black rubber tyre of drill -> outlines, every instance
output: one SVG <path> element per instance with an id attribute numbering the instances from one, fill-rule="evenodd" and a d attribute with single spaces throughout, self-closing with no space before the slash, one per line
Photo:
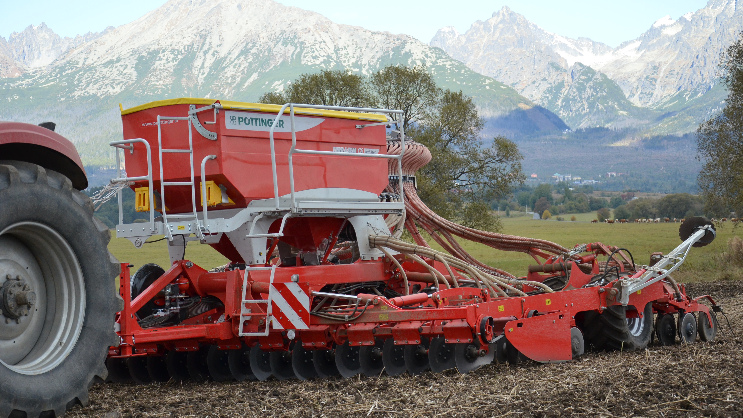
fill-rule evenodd
<path id="1" fill-rule="evenodd" d="M 644 349 L 649 345 L 654 329 L 652 303 L 650 302 L 643 308 L 643 318 L 627 318 L 627 310 L 634 308 L 618 305 L 610 306 L 600 314 L 596 312 L 586 312 L 583 329 L 589 342 L 595 349 L 620 350 L 627 351 Z"/>
<path id="2" fill-rule="evenodd" d="M 67 177 L 34 164 L 0 160 L 0 284 L 14 279 L 25 292 L 24 298 L 9 297 L 7 291 L 0 292 L 0 303 L 5 309 L 0 326 L 0 418 L 15 417 L 61 416 L 72 406 L 88 404 L 88 388 L 95 382 L 105 379 L 107 372 L 104 364 L 109 346 L 117 345 L 118 339 L 114 331 L 114 317 L 120 301 L 115 292 L 114 280 L 119 271 L 119 265 L 106 248 L 111 237 L 108 228 L 95 217 L 92 203 L 88 197 L 73 188 Z M 16 312 L 6 310 L 8 305 L 16 307 Z"/>

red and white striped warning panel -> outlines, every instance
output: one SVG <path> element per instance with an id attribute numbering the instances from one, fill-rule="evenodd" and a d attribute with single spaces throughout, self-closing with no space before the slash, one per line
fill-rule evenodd
<path id="1" fill-rule="evenodd" d="M 291 282 L 280 283 L 274 282 L 269 289 L 269 293 L 271 301 L 272 317 L 272 327 L 275 329 L 308 329 L 310 321 L 310 307 L 309 288 L 308 284 Z"/>

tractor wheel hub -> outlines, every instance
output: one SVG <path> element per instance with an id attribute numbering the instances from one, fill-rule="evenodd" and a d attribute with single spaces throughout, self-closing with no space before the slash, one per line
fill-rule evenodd
<path id="1" fill-rule="evenodd" d="M 36 303 L 36 294 L 26 280 L 19 275 L 14 277 L 7 275 L 4 282 L 0 288 L 0 309 L 2 316 L 4 316 L 7 323 L 11 320 L 19 321 L 21 317 L 28 316 L 32 306 Z"/>

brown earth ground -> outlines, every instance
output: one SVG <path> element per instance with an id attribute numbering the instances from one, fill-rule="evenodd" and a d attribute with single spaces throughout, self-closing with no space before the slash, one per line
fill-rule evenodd
<path id="1" fill-rule="evenodd" d="M 429 373 L 414 376 L 317 380 L 308 382 L 286 381 L 219 383 L 152 384 L 144 386 L 113 384 L 102 384 L 91 387 L 89 407 L 70 410 L 69 417 L 136 417 L 319 416 L 404 416 L 408 418 L 423 416 L 529 416 L 540 417 L 563 416 L 640 416 L 659 417 L 714 416 L 728 417 L 743 416 L 743 338 L 740 334 L 743 323 L 743 310 L 739 298 L 743 293 L 743 281 L 726 281 L 714 283 L 695 283 L 688 286 L 689 295 L 711 294 L 723 307 L 727 317 L 719 316 L 720 328 L 715 342 L 665 347 L 654 345 L 643 351 L 589 353 L 575 361 L 561 364 L 545 364 L 527 363 L 516 366 L 492 364 L 464 376 L 453 371 L 438 374 Z"/>

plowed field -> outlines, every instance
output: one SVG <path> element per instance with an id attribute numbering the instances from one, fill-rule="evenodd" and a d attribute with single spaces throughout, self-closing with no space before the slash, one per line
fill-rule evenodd
<path id="1" fill-rule="evenodd" d="M 420 416 L 531 416 L 540 417 L 563 416 L 637 416 L 668 417 L 691 416 L 743 416 L 743 339 L 740 334 L 743 323 L 743 309 L 739 299 L 743 292 L 743 281 L 727 281 L 715 283 L 696 283 L 688 286 L 690 295 L 712 294 L 724 308 L 726 316 L 719 316 L 720 330 L 715 342 L 663 347 L 652 345 L 645 351 L 588 353 L 576 361 L 560 364 L 525 363 L 515 366 L 491 364 L 465 376 L 451 370 L 440 374 L 428 373 L 414 377 L 390 377 L 316 380 L 307 382 L 270 380 L 266 382 L 157 384 L 142 386 L 114 384 L 102 384 L 91 387 L 89 407 L 72 409 L 67 416 L 78 417 L 247 416 L 402 416 L 408 418 Z"/>

